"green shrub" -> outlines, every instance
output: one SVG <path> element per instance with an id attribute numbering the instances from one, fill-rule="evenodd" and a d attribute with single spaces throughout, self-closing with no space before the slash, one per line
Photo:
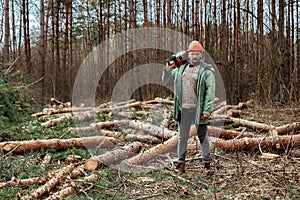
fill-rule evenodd
<path id="1" fill-rule="evenodd" d="M 33 111 L 33 107 L 31 104 L 30 99 L 32 99 L 31 95 L 32 93 L 30 87 L 23 82 L 22 79 L 23 78 L 22 74 L 18 71 L 14 72 L 9 67 L 8 69 L 0 70 L 0 140 L 7 137 L 7 135 L 10 135 L 11 130 L 15 130 L 14 126 L 23 122 L 28 121 L 28 118 Z"/>

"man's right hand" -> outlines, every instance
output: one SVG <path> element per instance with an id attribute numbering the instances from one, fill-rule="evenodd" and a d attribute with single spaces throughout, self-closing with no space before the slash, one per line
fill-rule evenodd
<path id="1" fill-rule="evenodd" d="M 167 62 L 166 65 L 166 69 L 169 70 L 174 69 L 176 66 L 174 61 L 169 61 L 171 62 Z"/>

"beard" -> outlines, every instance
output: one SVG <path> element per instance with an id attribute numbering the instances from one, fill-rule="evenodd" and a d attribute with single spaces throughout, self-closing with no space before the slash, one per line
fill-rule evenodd
<path id="1" fill-rule="evenodd" d="M 198 60 L 191 60 L 189 61 L 191 65 L 195 66 L 200 64 L 200 59 Z"/>

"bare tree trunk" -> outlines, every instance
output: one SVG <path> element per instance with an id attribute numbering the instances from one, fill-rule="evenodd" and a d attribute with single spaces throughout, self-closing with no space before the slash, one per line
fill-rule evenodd
<path id="1" fill-rule="evenodd" d="M 195 0 L 194 18 L 194 37 L 196 40 L 200 40 L 200 35 L 199 20 L 199 0 Z"/>
<path id="2" fill-rule="evenodd" d="M 70 99 L 70 93 L 71 89 L 70 82 L 70 60 L 71 54 L 70 47 L 71 41 L 68 40 L 71 39 L 70 34 L 71 30 L 72 18 L 72 1 L 70 0 L 66 0 L 65 2 L 66 10 L 65 27 L 64 36 L 64 40 L 62 56 L 62 71 L 65 76 L 64 77 L 62 80 L 63 88 L 64 92 L 60 95 L 62 95 L 62 98 L 60 98 L 64 101 L 69 101 Z"/>
<path id="3" fill-rule="evenodd" d="M 167 0 L 167 28 L 172 28 L 171 17 L 172 8 L 172 4 L 171 0 Z"/>
<path id="4" fill-rule="evenodd" d="M 223 0 L 222 3 L 222 7 L 221 16 L 222 14 L 221 30 L 222 30 L 220 34 L 221 34 L 220 42 L 221 41 L 220 47 L 223 47 L 219 50 L 221 50 L 221 60 L 223 64 L 223 65 L 227 65 L 228 61 L 227 54 L 227 40 L 228 37 L 227 32 L 227 25 L 226 8 L 226 4 L 227 0 Z"/>
<path id="5" fill-rule="evenodd" d="M 155 22 L 157 27 L 160 27 L 161 19 L 160 21 L 161 13 L 160 14 L 161 1 L 160 0 L 156 0 L 156 18 Z"/>
<path id="6" fill-rule="evenodd" d="M 46 57 L 47 38 L 46 31 L 47 27 L 45 25 L 45 5 L 44 0 L 40 0 L 40 33 L 39 42 L 40 46 L 39 47 L 40 65 L 40 76 L 44 78 L 43 79 L 41 83 L 41 89 L 43 98 L 44 97 L 46 96 L 46 89 L 45 85 L 46 79 Z"/>
<path id="7" fill-rule="evenodd" d="M 9 19 L 10 21 L 9 12 L 9 0 L 5 0 L 4 5 L 4 9 L 5 25 L 5 31 L 4 48 L 4 52 L 3 57 L 4 55 L 3 64 L 3 68 L 6 68 L 6 64 L 7 66 L 10 58 L 9 48 L 10 46 L 9 44 L 10 30 L 10 26 Z"/>
<path id="8" fill-rule="evenodd" d="M 181 22 L 182 32 L 185 34 L 187 34 L 187 29 L 186 14 L 185 16 L 186 10 L 186 4 L 185 2 L 187 1 L 183 0 L 182 1 L 182 13 L 181 17 L 182 23 Z"/>
<path id="9" fill-rule="evenodd" d="M 102 0 L 98 0 L 98 7 L 99 5 L 98 14 L 98 25 L 99 37 L 98 35 L 99 39 L 99 44 L 104 40 L 104 36 L 103 21 L 103 5 Z"/>
<path id="10" fill-rule="evenodd" d="M 90 9 L 89 2 L 90 1 L 86 0 L 86 4 L 87 20 L 86 18 L 87 26 L 87 33 L 86 37 L 88 38 L 86 38 L 87 50 L 90 51 L 91 51 L 92 48 L 91 43 L 91 25 L 90 20 L 91 18 L 90 13 Z"/>
<path id="11" fill-rule="evenodd" d="M 300 84 L 300 29 L 299 25 L 300 21 L 299 22 L 299 17 L 297 17 L 296 20 L 296 39 L 297 37 L 296 44 L 296 51 L 295 55 L 296 57 L 296 61 L 295 63 L 297 71 L 296 75 L 297 83 L 296 85 L 299 86 Z M 299 10 L 300 4 L 299 6 L 299 1 L 296 1 L 296 16 L 300 16 L 299 15 Z M 296 98 L 297 96 L 297 101 L 299 104 L 300 100 L 300 91 L 298 90 L 295 92 L 297 93 Z"/>
<path id="12" fill-rule="evenodd" d="M 12 15 L 12 39 L 11 46 L 12 56 L 11 56 L 13 59 L 14 61 L 17 57 L 17 45 L 16 30 L 16 23 L 15 21 L 16 15 Z M 16 8 L 15 7 L 15 1 L 11 1 L 11 5 L 13 12 Z"/>
<path id="13" fill-rule="evenodd" d="M 28 4 L 29 4 L 28 0 L 22 0 L 22 4 L 23 22 L 23 27 L 24 41 L 25 51 L 26 61 L 27 73 L 30 74 L 31 74 L 32 70 L 31 61 L 31 51 L 30 42 L 30 38 L 29 33 L 30 35 L 29 28 L 29 11 Z"/>
<path id="14" fill-rule="evenodd" d="M 241 87 L 239 81 L 240 83 L 240 69 L 238 61 L 239 61 L 239 57 L 240 53 L 239 54 L 240 38 L 240 26 L 241 22 L 240 15 L 240 0 L 236 0 L 236 6 L 234 18 L 235 23 L 234 30 L 234 84 L 233 89 L 234 87 L 235 91 L 239 91 L 237 94 L 235 101 L 238 102 L 242 101 L 241 100 L 241 97 L 239 96 L 241 91 L 240 88 Z"/>
<path id="15" fill-rule="evenodd" d="M 147 0 L 143 0 L 143 5 L 144 19 L 144 27 L 148 27 L 148 5 Z"/>
<path id="16" fill-rule="evenodd" d="M 54 15 L 55 15 L 53 19 L 54 23 L 54 41 L 55 57 L 54 55 L 55 61 L 55 68 L 56 72 L 55 83 L 57 95 L 61 96 L 63 93 L 62 85 L 63 83 L 62 78 L 63 80 L 63 72 L 61 68 L 61 62 L 60 43 L 60 26 L 59 22 L 60 16 L 60 1 L 56 1 L 55 3 L 56 7 L 55 5 Z"/>
<path id="17" fill-rule="evenodd" d="M 285 0 L 281 0 L 280 2 L 279 0 L 279 9 L 278 28 L 278 40 L 279 46 L 278 66 L 278 77 L 277 75 L 278 81 L 278 87 L 279 101 L 282 103 L 286 102 L 285 101 L 285 90 L 284 71 L 284 50 L 285 52 L 284 43 L 284 39 L 285 41 L 284 34 L 284 26 L 285 22 L 284 18 L 284 14 Z"/>
<path id="18" fill-rule="evenodd" d="M 288 8 L 288 14 L 287 33 L 287 46 L 289 49 L 289 54 L 288 52 L 289 60 L 289 64 L 288 68 L 290 69 L 289 72 L 288 82 L 290 83 L 289 90 L 289 95 L 290 93 L 289 100 L 290 102 L 294 102 L 298 99 L 294 98 L 296 97 L 295 89 L 295 83 L 296 79 L 294 78 L 295 76 L 295 70 L 294 65 L 295 59 L 294 61 L 295 56 L 294 55 L 295 53 L 294 48 L 295 48 L 294 44 L 294 40 L 293 38 L 295 34 L 294 25 L 294 19 L 293 15 L 294 11 L 293 4 L 294 1 L 293 0 L 289 0 Z"/>
<path id="19" fill-rule="evenodd" d="M 69 0 L 68 3 L 67 11 L 69 14 L 69 26 L 68 30 L 69 34 L 67 37 L 68 37 L 68 41 L 67 62 L 67 82 L 69 90 L 68 97 L 68 101 L 70 101 L 71 97 L 72 84 L 72 80 L 73 74 L 72 75 L 73 69 L 72 71 L 73 63 L 73 42 L 72 38 L 73 34 L 73 11 L 72 0 Z"/>

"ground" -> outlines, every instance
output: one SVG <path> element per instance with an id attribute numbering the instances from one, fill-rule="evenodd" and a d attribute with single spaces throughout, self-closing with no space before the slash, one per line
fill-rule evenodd
<path id="1" fill-rule="evenodd" d="M 86 181 L 79 178 L 72 180 L 78 187 L 75 193 L 65 198 L 74 200 L 81 199 L 201 199 L 300 199 L 300 188 L 299 184 L 300 180 L 300 158 L 286 150 L 277 151 L 271 150 L 265 150 L 266 153 L 273 153 L 280 156 L 276 158 L 262 158 L 259 151 L 235 152 L 226 152 L 216 148 L 212 151 L 212 174 L 208 175 L 204 172 L 200 151 L 189 150 L 187 156 L 186 173 L 178 173 L 174 170 L 176 163 L 176 153 L 171 153 L 164 157 L 160 157 L 142 167 L 126 168 L 106 167 L 92 171 L 88 171 L 86 175 L 93 174 L 98 175 L 100 179 L 93 181 Z M 85 150 L 71 149 L 71 150 L 60 152 L 53 150 L 44 150 L 37 153 L 31 153 L 24 155 L 19 155 L 1 154 L 0 163 L 0 174 L 1 182 L 8 181 L 14 176 L 20 179 L 40 176 L 61 168 L 64 166 L 66 157 L 71 154 L 81 155 L 82 159 L 78 161 L 78 165 L 83 163 L 90 155 Z M 298 121 L 299 109 L 272 109 L 255 106 L 245 110 L 240 118 L 254 120 L 259 122 L 276 125 L 277 126 Z M 0 199 L 18 199 L 22 196 L 31 192 L 39 186 L 37 185 L 32 185 L 28 187 L 12 186 L 0 189 Z M 40 163 L 47 153 L 53 153 L 52 161 L 45 167 L 41 167 Z M 64 135 L 59 130 L 51 129 L 49 136 L 54 133 Z M 40 199 L 44 199 L 48 196 L 44 196 Z M 54 191 L 59 189 L 57 186 Z"/>

